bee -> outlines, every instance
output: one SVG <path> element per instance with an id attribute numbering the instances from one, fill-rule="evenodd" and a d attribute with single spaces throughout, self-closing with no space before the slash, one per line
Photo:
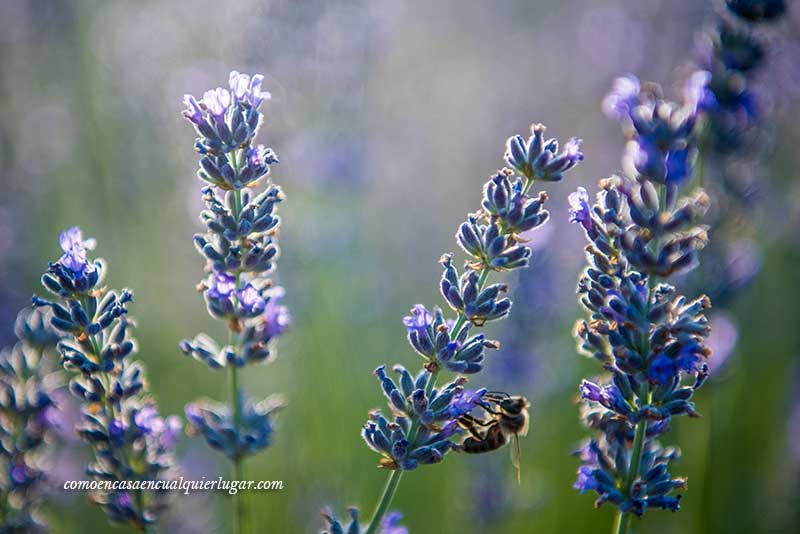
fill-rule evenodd
<path id="1" fill-rule="evenodd" d="M 479 406 L 491 416 L 485 419 L 480 419 L 468 414 L 459 417 L 458 422 L 470 435 L 461 444 L 458 450 L 468 454 L 479 454 L 494 451 L 506 445 L 511 440 L 515 441 L 512 451 L 512 465 L 517 469 L 518 483 L 521 479 L 521 465 L 520 460 L 521 454 L 519 438 L 527 435 L 529 427 L 529 402 L 524 396 L 511 396 L 506 393 L 498 392 L 489 392 L 483 398 Z"/>

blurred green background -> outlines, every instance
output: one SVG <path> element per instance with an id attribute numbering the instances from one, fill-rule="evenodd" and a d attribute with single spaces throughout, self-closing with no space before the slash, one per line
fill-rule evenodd
<path id="1" fill-rule="evenodd" d="M 534 239 L 534 265 L 510 281 L 517 289 L 512 318 L 489 329 L 503 344 L 479 380 L 532 399 L 533 428 L 523 445 L 523 480 L 517 486 L 507 450 L 485 459 L 450 455 L 444 463 L 405 476 L 394 504 L 413 533 L 533 533 L 610 532 L 613 509 L 593 510 L 593 498 L 571 488 L 579 461 L 569 454 L 585 436 L 574 400 L 580 378 L 597 372 L 597 365 L 576 354 L 570 328 L 580 315 L 574 288 L 583 259 L 583 235 L 566 221 L 566 197 L 578 184 L 589 187 L 618 169 L 623 142 L 618 125 L 601 114 L 599 102 L 615 76 L 630 71 L 674 89 L 700 24 L 711 15 L 713 2 L 600 0 L 470 2 L 308 1 L 283 0 L 136 2 L 9 0 L 0 3 L 0 309 L 0 340 L 10 341 L 14 313 L 28 301 L 47 262 L 58 258 L 58 231 L 74 224 L 99 241 L 96 253 L 110 263 L 109 285 L 134 289 L 140 354 L 164 413 L 182 413 L 184 404 L 199 396 L 226 398 L 225 376 L 179 354 L 177 341 L 203 330 L 222 339 L 222 326 L 209 319 L 195 287 L 204 265 L 191 243 L 201 205 L 192 131 L 180 116 L 182 95 L 226 84 L 229 70 L 264 73 L 271 94 L 261 138 L 282 159 L 272 178 L 285 189 L 278 282 L 286 287 L 294 328 L 280 340 L 276 363 L 246 372 L 245 385 L 252 394 L 285 393 L 290 400 L 272 447 L 246 465 L 250 479 L 284 479 L 285 491 L 249 495 L 249 505 L 265 532 L 314 533 L 322 526 L 317 510 L 329 503 L 339 512 L 356 503 L 368 517 L 386 480 L 375 455 L 363 445 L 359 431 L 368 410 L 384 403 L 372 370 L 383 361 L 418 368 L 420 361 L 407 344 L 400 318 L 416 302 L 443 305 L 437 289 L 440 253 L 457 249 L 453 235 L 466 213 L 478 207 L 482 182 L 501 165 L 504 139 L 542 121 L 556 137 L 583 137 L 586 160 L 565 182 L 548 187 L 552 222 Z M 680 444 L 685 455 L 674 471 L 690 479 L 680 513 L 648 512 L 641 533 L 797 532 L 800 525 L 799 313 L 800 207 L 797 107 L 800 53 L 778 45 L 767 81 L 772 89 L 769 157 L 759 169 L 771 192 L 762 201 L 757 239 L 764 249 L 762 274 L 732 310 L 740 332 L 734 354 L 696 400 L 704 419 L 677 421 L 666 442 Z M 229 532 L 229 499 L 222 495 L 181 496 L 160 532 Z M 54 532 L 118 532 L 84 498 L 59 496 L 47 506 Z M 197 439 L 180 444 L 181 463 L 192 476 L 227 474 L 229 466 Z M 795 13 L 779 30 L 796 38 L 800 20 Z"/>

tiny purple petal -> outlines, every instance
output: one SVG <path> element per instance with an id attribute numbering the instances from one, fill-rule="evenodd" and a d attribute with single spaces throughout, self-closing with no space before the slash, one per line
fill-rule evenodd
<path id="1" fill-rule="evenodd" d="M 584 154 L 580 151 L 580 147 L 582 140 L 578 138 L 572 137 L 564 146 L 564 150 L 570 161 L 576 163 L 584 160 Z"/>
<path id="2" fill-rule="evenodd" d="M 450 416 L 456 418 L 466 414 L 473 410 L 481 401 L 486 392 L 485 388 L 477 390 L 466 389 L 455 394 L 452 399 L 449 409 Z"/>
<path id="3" fill-rule="evenodd" d="M 291 323 L 291 316 L 288 309 L 285 305 L 281 304 L 281 300 L 285 294 L 285 290 L 278 286 L 268 291 L 268 299 L 263 316 L 268 337 L 271 338 L 279 336 L 287 331 Z"/>
<path id="4" fill-rule="evenodd" d="M 77 275 L 83 275 L 92 268 L 86 256 L 86 250 L 94 247 L 96 241 L 92 239 L 84 240 L 82 232 L 79 227 L 72 227 L 61 233 L 59 237 L 59 243 L 64 253 L 59 261 L 61 265 L 72 272 Z"/>
<path id="5" fill-rule="evenodd" d="M 380 534 L 409 534 L 409 529 L 403 526 L 399 525 L 399 523 L 403 516 L 400 512 L 389 512 L 384 518 L 381 524 Z"/>
<path id="6" fill-rule="evenodd" d="M 266 152 L 266 148 L 262 145 L 258 145 L 250 148 L 247 152 L 248 164 L 249 166 L 258 168 L 263 167 L 267 164 L 265 156 Z"/>
<path id="7" fill-rule="evenodd" d="M 192 95 L 186 94 L 183 98 L 183 104 L 187 107 L 183 112 L 184 117 L 195 124 L 200 124 L 204 121 L 203 112 L 198 102 Z"/>
<path id="8" fill-rule="evenodd" d="M 20 484 L 24 484 L 27 480 L 27 468 L 23 465 L 15 465 L 11 470 L 11 477 L 15 483 Z"/>
<path id="9" fill-rule="evenodd" d="M 145 434 L 152 435 L 158 435 L 164 430 L 164 421 L 159 415 L 157 408 L 153 406 L 146 406 L 136 414 L 134 418 L 135 423 Z"/>
<path id="10" fill-rule="evenodd" d="M 271 98 L 271 94 L 261 89 L 264 77 L 260 74 L 254 74 L 251 80 L 248 95 L 248 99 L 253 108 L 258 108 L 262 102 Z"/>
<path id="11" fill-rule="evenodd" d="M 251 313 L 259 313 L 264 310 L 266 303 L 259 290 L 254 287 L 250 282 L 245 287 L 238 291 L 237 294 L 239 301 L 244 309 Z"/>
<path id="12" fill-rule="evenodd" d="M 78 227 L 72 227 L 60 233 L 59 240 L 59 244 L 64 252 L 69 252 L 76 247 L 83 247 L 83 238 L 81 229 Z"/>
<path id="13" fill-rule="evenodd" d="M 617 78 L 614 82 L 611 91 L 605 98 L 602 105 L 604 113 L 610 117 L 616 119 L 620 119 L 629 116 L 634 107 L 638 104 L 639 100 L 640 84 L 638 79 L 631 74 L 626 76 Z"/>
<path id="14" fill-rule="evenodd" d="M 221 88 L 205 91 L 203 98 L 203 103 L 208 110 L 210 114 L 219 120 L 224 116 L 231 104 L 231 96 L 228 90 Z"/>
<path id="15" fill-rule="evenodd" d="M 210 298 L 218 299 L 230 297 L 236 288 L 236 279 L 234 276 L 224 272 L 216 273 L 212 280 L 212 286 L 208 289 L 207 293 Z"/>
<path id="16" fill-rule="evenodd" d="M 235 102 L 240 102 L 248 95 L 250 83 L 250 76 L 246 74 L 241 74 L 235 70 L 230 72 L 229 81 L 230 91 Z"/>
<path id="17" fill-rule="evenodd" d="M 582 187 L 578 187 L 577 191 L 572 193 L 568 197 L 568 201 L 570 205 L 569 213 L 570 215 L 569 221 L 573 223 L 580 223 L 584 228 L 588 230 L 592 227 L 591 210 L 589 203 L 589 197 L 586 189 Z"/>
<path id="18" fill-rule="evenodd" d="M 403 323 L 409 331 L 418 331 L 427 329 L 433 322 L 433 315 L 421 304 L 415 304 L 411 311 L 412 315 L 403 317 Z"/>
<path id="19" fill-rule="evenodd" d="M 600 487 L 594 475 L 594 470 L 592 467 L 584 465 L 579 468 L 578 473 L 578 477 L 573 487 L 580 490 L 581 494 L 591 490 L 596 490 Z"/>
<path id="20" fill-rule="evenodd" d="M 587 380 L 583 380 L 579 386 L 581 397 L 584 399 L 595 402 L 600 402 L 603 398 L 603 391 L 601 387 L 594 383 Z"/>

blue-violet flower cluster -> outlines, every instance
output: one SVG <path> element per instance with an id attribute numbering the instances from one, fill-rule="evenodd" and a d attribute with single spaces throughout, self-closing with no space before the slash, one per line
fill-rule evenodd
<path id="1" fill-rule="evenodd" d="M 711 305 L 707 296 L 689 300 L 669 284 L 658 282 L 697 265 L 697 253 L 707 242 L 706 229 L 695 222 L 708 209 L 709 199 L 701 190 L 686 198 L 680 195 L 681 186 L 690 181 L 695 148 L 692 135 L 696 117 L 694 108 L 663 101 L 659 87 L 629 77 L 618 80 L 604 104 L 621 120 L 629 138 L 624 163 L 629 176 L 604 179 L 594 204 L 584 189 L 570 196 L 571 220 L 581 225 L 589 242 L 586 251 L 588 265 L 579 279 L 578 295 L 590 318 L 578 322 L 575 331 L 580 351 L 600 361 L 606 374 L 580 383 L 583 421 L 595 436 L 582 447 L 580 455 L 582 462 L 575 487 L 583 492 L 594 491 L 599 495 L 596 505 L 611 502 L 620 509 L 620 532 L 625 532 L 632 513 L 640 517 L 649 508 L 679 509 L 680 496 L 673 492 L 686 487 L 685 480 L 671 476 L 668 464 L 679 457 L 678 449 L 662 446 L 657 439 L 669 429 L 671 418 L 680 415 L 698 416 L 691 397 L 709 375 L 705 361 L 710 352 L 703 343 L 710 332 L 704 313 Z"/>
<path id="2" fill-rule="evenodd" d="M 4 511 L 0 517 L 0 532 L 47 532 L 46 526 L 39 512 L 39 507 L 47 492 L 47 472 L 52 462 L 52 454 L 60 421 L 56 393 L 63 385 L 63 375 L 54 369 L 48 354 L 54 352 L 61 335 L 49 325 L 45 312 L 33 309 L 25 309 L 19 313 L 15 327 L 18 343 L 0 352 L 0 508 Z"/>
<path id="3" fill-rule="evenodd" d="M 389 415 L 375 409 L 361 431 L 367 446 L 380 455 L 379 466 L 392 471 L 383 496 L 366 530 L 367 534 L 373 534 L 377 531 L 403 472 L 416 470 L 419 466 L 440 463 L 450 450 L 462 451 L 462 422 L 474 409 L 488 413 L 493 408 L 486 389 L 466 389 L 466 376 L 480 372 L 484 367 L 487 350 L 498 349 L 499 343 L 474 330 L 507 316 L 512 304 L 507 295 L 508 287 L 503 283 L 487 284 L 489 274 L 522 268 L 528 265 L 531 252 L 521 235 L 544 224 L 550 215 L 544 208 L 546 193 L 529 194 L 534 181 L 556 182 L 583 159 L 577 139 L 569 140 L 562 149 L 557 140 L 544 138 L 545 127 L 539 124 L 532 126 L 530 137 L 514 136 L 507 141 L 505 160 L 510 167 L 500 170 L 485 183 L 480 210 L 469 215 L 456 232 L 456 240 L 467 256 L 463 269 L 459 270 L 449 252 L 439 259 L 443 269 L 439 290 L 455 318 L 447 318 L 443 309 L 416 304 L 403 320 L 409 344 L 423 359 L 422 369 L 414 375 L 401 365 L 392 367 L 393 377 L 382 364 L 374 371 L 389 405 Z M 357 510 L 351 509 L 351 522 L 347 531 L 328 510 L 324 514 L 330 532 L 360 533 Z M 444 370 L 459 374 L 443 386 L 436 386 L 437 375 Z"/>
<path id="4" fill-rule="evenodd" d="M 127 308 L 134 295 L 127 289 L 118 292 L 107 290 L 103 284 L 107 266 L 102 260 L 90 260 L 88 253 L 95 243 L 84 238 L 80 228 L 74 227 L 63 232 L 59 239 L 63 253 L 59 260 L 52 262 L 41 280 L 43 285 L 54 296 L 51 301 L 34 295 L 33 304 L 38 307 L 48 307 L 51 311 L 50 324 L 63 335 L 58 345 L 63 367 L 75 375 L 68 386 L 81 403 L 82 424 L 77 428 L 79 435 L 93 448 L 94 460 L 87 468 L 87 474 L 94 479 L 104 481 L 156 481 L 172 477 L 173 451 L 182 426 L 178 417 L 161 418 L 155 400 L 147 395 L 143 366 L 131 360 L 136 351 L 136 342 L 129 336 L 133 323 L 127 316 Z M 91 494 L 93 501 L 101 505 L 112 521 L 129 524 L 143 530 L 157 519 L 165 504 L 165 492 L 155 490 L 111 490 L 99 489 Z"/>
<path id="5" fill-rule="evenodd" d="M 229 78 L 229 87 L 207 90 L 199 101 L 189 94 L 184 97 L 184 116 L 193 126 L 198 135 L 195 146 L 200 156 L 198 177 L 207 184 L 201 191 L 207 208 L 200 215 L 206 231 L 195 235 L 194 244 L 206 261 L 207 278 L 197 286 L 204 296 L 209 314 L 214 318 L 226 321 L 229 331 L 228 343 L 220 344 L 204 333 L 180 342 L 182 353 L 206 363 L 212 369 L 229 368 L 231 379 L 230 407 L 207 399 L 186 405 L 186 414 L 192 432 L 203 436 L 210 446 L 221 451 L 237 464 L 244 457 L 256 453 L 271 444 L 275 411 L 283 404 L 279 396 L 257 401 L 249 398 L 239 386 L 237 370 L 250 364 L 270 361 L 273 356 L 273 340 L 285 332 L 289 323 L 289 314 L 281 303 L 284 293 L 282 288 L 273 286 L 269 276 L 280 251 L 276 241 L 280 220 L 275 210 L 284 197 L 280 187 L 267 181 L 270 166 L 278 162 L 272 150 L 254 143 L 264 118 L 258 108 L 271 96 L 262 90 L 263 75 L 251 76 L 232 71 Z M 267 185 L 262 191 L 256 191 L 262 184 Z"/>

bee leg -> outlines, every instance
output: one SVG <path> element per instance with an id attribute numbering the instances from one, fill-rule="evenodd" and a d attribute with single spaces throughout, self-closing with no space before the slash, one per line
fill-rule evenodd
<path id="1" fill-rule="evenodd" d="M 468 414 L 460 417 L 458 420 L 459 424 L 466 430 L 476 439 L 480 441 L 485 440 L 485 432 L 482 433 L 477 427 L 489 427 L 494 421 L 482 421 Z"/>
<path id="2" fill-rule="evenodd" d="M 520 439 L 518 434 L 514 434 L 512 439 L 514 440 L 514 446 L 511 457 L 512 465 L 516 468 L 518 484 L 521 484 L 521 454 Z"/>
<path id="3" fill-rule="evenodd" d="M 510 396 L 508 393 L 496 391 L 488 391 L 483 397 L 495 402 L 504 400 L 510 398 Z"/>

